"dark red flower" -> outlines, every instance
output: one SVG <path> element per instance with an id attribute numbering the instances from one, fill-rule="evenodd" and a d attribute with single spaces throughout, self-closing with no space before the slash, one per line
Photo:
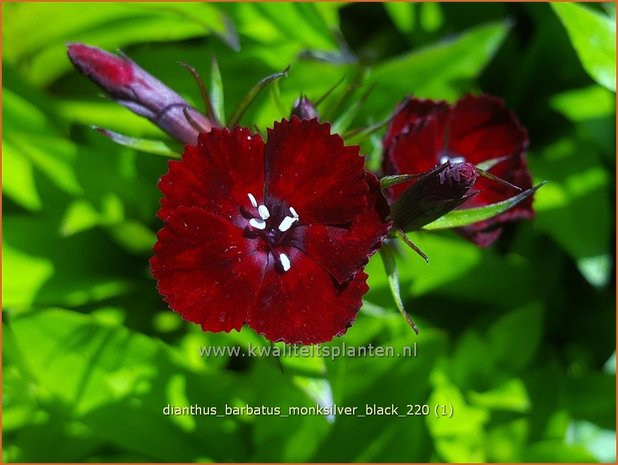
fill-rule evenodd
<path id="1" fill-rule="evenodd" d="M 184 143 L 193 144 L 197 142 L 198 130 L 193 126 L 199 126 L 202 132 L 209 131 L 214 123 L 190 105 L 178 94 L 140 67 L 126 56 L 117 56 L 100 49 L 79 43 L 69 43 L 67 47 L 69 59 L 78 70 L 96 83 L 116 101 L 130 110 L 139 115 L 147 118 L 173 137 Z"/>
<path id="2" fill-rule="evenodd" d="M 363 267 L 385 238 L 390 225 L 385 219 L 388 209 L 376 177 L 364 170 L 358 147 L 345 147 L 340 136 L 330 134 L 330 125 L 294 118 L 274 124 L 266 143 L 247 129 L 213 129 L 209 134 L 201 134 L 197 146 L 188 146 L 181 161 L 171 161 L 159 184 L 164 196 L 158 216 L 166 223 L 159 233 L 151 268 L 160 292 L 172 309 L 209 331 L 228 331 L 241 328 L 245 323 L 271 340 L 308 344 L 328 341 L 335 335 L 343 334 L 353 321 L 362 303 L 361 298 L 368 289 Z"/>
<path id="3" fill-rule="evenodd" d="M 384 141 L 384 154 L 383 169 L 387 175 L 425 172 L 448 161 L 454 164 L 466 162 L 476 165 L 482 162 L 502 157 L 506 158 L 489 170 L 493 174 L 523 189 L 529 189 L 532 184 L 525 157 L 528 141 L 527 133 L 514 114 L 504 106 L 500 99 L 487 95 L 477 96 L 468 95 L 451 107 L 447 102 L 408 98 L 399 106 L 388 128 Z M 489 246 L 499 237 L 503 222 L 533 217 L 531 197 L 511 209 L 493 218 L 458 229 L 460 233 L 481 246 Z M 487 205 L 504 200 L 517 194 L 516 190 L 505 185 L 479 176 L 473 187 L 479 192 L 458 208 L 469 208 Z M 390 192 L 395 201 L 410 184 L 394 185 Z"/>

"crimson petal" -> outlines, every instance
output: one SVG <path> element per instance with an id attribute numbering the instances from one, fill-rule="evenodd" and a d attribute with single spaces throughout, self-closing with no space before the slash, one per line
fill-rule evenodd
<path id="1" fill-rule="evenodd" d="M 456 156 L 463 156 L 468 161 L 474 164 L 504 156 L 521 154 L 527 149 L 528 143 L 527 132 L 519 122 L 513 112 L 506 108 L 502 100 L 492 96 L 484 95 L 478 96 L 468 95 L 457 102 L 451 113 L 448 147 L 450 153 Z"/>
<path id="2" fill-rule="evenodd" d="M 215 128 L 209 133 L 200 134 L 197 146 L 186 146 L 182 161 L 169 161 L 169 172 L 160 179 L 159 186 L 164 195 L 158 215 L 165 222 L 175 209 L 181 206 L 197 206 L 237 223 L 242 219 L 238 214 L 240 207 L 250 208 L 251 204 L 248 196 L 249 192 L 259 200 L 263 199 L 264 143 L 260 135 L 253 135 L 248 129 L 238 127 L 232 130 Z"/>
<path id="3" fill-rule="evenodd" d="M 531 188 L 532 182 L 525 158 L 528 141 L 527 131 L 520 123 L 514 113 L 505 107 L 503 101 L 495 97 L 485 95 L 477 96 L 469 95 L 459 100 L 453 108 L 445 102 L 408 98 L 397 108 L 385 137 L 383 168 L 386 174 L 408 174 L 425 172 L 448 159 L 455 163 L 461 160 L 476 164 L 505 156 L 509 157 L 490 169 L 490 173 L 523 189 Z M 501 224 L 507 221 L 533 217 L 532 197 L 501 215 L 457 230 L 462 235 L 481 246 L 491 245 L 501 234 Z M 505 200 L 517 193 L 514 189 L 479 176 L 474 186 L 479 193 L 464 203 L 459 208 L 479 207 Z M 414 181 L 394 186 L 389 191 L 394 201 Z"/>
<path id="4" fill-rule="evenodd" d="M 200 208 L 179 206 L 167 219 L 167 224 L 158 232 L 158 241 L 153 249 L 155 253 L 150 262 L 153 275 L 157 281 L 158 290 L 172 309 L 182 315 L 184 319 L 200 324 L 204 330 L 221 331 L 239 330 L 245 321 L 248 303 L 253 300 L 263 276 L 266 256 L 255 248 L 255 241 L 250 241 L 243 237 L 243 231 L 224 219 Z"/>
<path id="5" fill-rule="evenodd" d="M 282 272 L 274 261 L 270 262 L 255 304 L 250 310 L 247 320 L 249 326 L 272 341 L 283 341 L 287 343 L 313 344 L 330 341 L 335 335 L 342 335 L 353 322 L 362 304 L 362 296 L 369 290 L 366 283 L 367 275 L 361 271 L 346 285 L 338 285 L 328 273 L 301 251 L 290 248 L 287 254 L 291 264 L 289 271 Z"/>
<path id="6" fill-rule="evenodd" d="M 389 213 L 388 206 L 380 190 L 380 182 L 373 174 L 367 173 L 366 178 L 371 190 L 367 193 L 368 208 L 355 217 L 351 225 L 342 227 L 326 225 L 299 226 L 300 233 L 293 237 L 300 239 L 291 244 L 303 251 L 311 258 L 319 264 L 340 284 L 347 282 L 367 263 L 370 256 L 377 251 L 382 244 L 387 234 L 391 224 L 386 219 Z"/>
<path id="7" fill-rule="evenodd" d="M 369 188 L 364 180 L 364 159 L 359 155 L 359 147 L 345 147 L 340 136 L 330 134 L 330 123 L 321 124 L 316 120 L 302 121 L 293 116 L 289 121 L 285 120 L 274 124 L 273 129 L 268 129 L 268 140 L 265 151 L 266 198 L 274 203 L 284 201 L 298 212 L 302 224 L 345 224 L 351 222 L 354 216 L 360 213 L 366 205 L 365 194 Z"/>
<path id="8" fill-rule="evenodd" d="M 448 103 L 444 101 L 436 101 L 428 99 L 408 98 L 397 107 L 394 115 L 389 124 L 384 141 L 384 147 L 387 151 L 398 136 L 409 131 L 409 129 L 420 121 L 430 117 L 438 117 L 447 113 L 450 109 Z"/>
<path id="9" fill-rule="evenodd" d="M 446 113 L 441 113 L 417 122 L 410 127 L 408 132 L 400 135 L 394 142 L 386 156 L 390 161 L 391 169 L 386 174 L 417 174 L 427 172 L 437 165 L 437 154 L 441 152 L 444 144 L 444 135 L 446 120 Z M 389 190 L 394 200 L 413 183 L 409 182 L 396 185 Z"/>

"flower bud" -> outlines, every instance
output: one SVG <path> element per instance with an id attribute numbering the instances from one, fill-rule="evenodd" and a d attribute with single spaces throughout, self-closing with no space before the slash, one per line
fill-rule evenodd
<path id="1" fill-rule="evenodd" d="M 390 217 L 393 221 L 395 226 L 405 231 L 418 230 L 454 209 L 478 193 L 471 190 L 478 177 L 475 166 L 467 162 L 453 164 L 447 161 L 446 163 L 421 175 L 414 184 L 404 191 L 391 208 Z"/>
<path id="2" fill-rule="evenodd" d="M 299 97 L 294 104 L 291 114 L 293 116 L 297 116 L 301 120 L 319 119 L 319 115 L 314 105 L 305 97 L 301 95 L 300 99 Z"/>
<path id="3" fill-rule="evenodd" d="M 78 43 L 71 43 L 67 45 L 69 59 L 78 70 L 92 80 L 117 102 L 139 115 L 147 118 L 172 137 L 186 144 L 197 144 L 197 135 L 201 132 L 209 132 L 214 125 L 209 119 L 187 103 L 182 97 L 143 69 L 127 57 L 114 55 L 97 48 Z"/>

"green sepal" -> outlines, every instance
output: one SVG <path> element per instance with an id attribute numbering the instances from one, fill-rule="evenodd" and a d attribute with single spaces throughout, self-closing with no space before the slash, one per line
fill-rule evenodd
<path id="1" fill-rule="evenodd" d="M 422 227 L 422 229 L 428 230 L 447 229 L 465 226 L 494 217 L 502 213 L 515 206 L 532 195 L 547 182 L 545 180 L 537 185 L 503 201 L 481 207 L 465 209 L 454 210 L 448 213 L 434 221 Z"/>

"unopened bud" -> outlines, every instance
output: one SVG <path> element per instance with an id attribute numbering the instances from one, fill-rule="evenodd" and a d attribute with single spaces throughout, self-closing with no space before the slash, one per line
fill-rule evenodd
<path id="1" fill-rule="evenodd" d="M 140 67 L 127 57 L 114 55 L 97 48 L 78 43 L 71 43 L 67 46 L 69 59 L 77 69 L 92 80 L 117 102 L 139 115 L 147 118 L 171 136 L 184 144 L 197 144 L 197 135 L 201 132 L 209 132 L 213 126 L 213 122 L 190 105 L 178 94 Z"/>
<path id="2" fill-rule="evenodd" d="M 302 96 L 298 98 L 294 104 L 291 114 L 292 116 L 296 116 L 302 120 L 319 119 L 319 115 L 314 105 L 306 98 L 306 97 Z"/>
<path id="3" fill-rule="evenodd" d="M 418 177 L 415 183 L 405 191 L 401 195 L 392 206 L 390 217 L 393 221 L 395 226 L 405 231 L 418 230 L 456 208 L 478 192 L 471 190 L 478 176 L 476 169 L 471 163 L 466 162 L 453 164 L 449 162 L 433 169 Z"/>

